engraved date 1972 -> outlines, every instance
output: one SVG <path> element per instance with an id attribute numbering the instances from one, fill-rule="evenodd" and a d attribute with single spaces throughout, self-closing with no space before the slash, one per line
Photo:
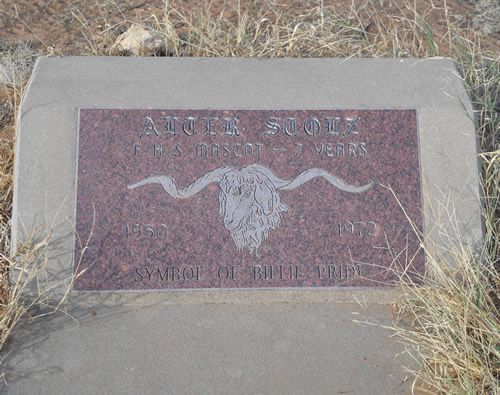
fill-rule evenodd
<path id="1" fill-rule="evenodd" d="M 359 236 L 361 237 L 366 236 L 375 236 L 376 223 L 369 221 L 370 222 L 359 221 L 355 222 L 347 221 L 338 224 L 338 236 Z"/>
<path id="2" fill-rule="evenodd" d="M 166 238 L 168 233 L 168 226 L 162 223 L 157 225 L 151 224 L 141 225 L 143 224 L 125 224 L 125 238 L 146 238 L 153 239 Z"/>

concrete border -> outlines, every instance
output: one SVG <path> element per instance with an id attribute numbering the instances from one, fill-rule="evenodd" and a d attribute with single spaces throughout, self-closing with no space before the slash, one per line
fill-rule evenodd
<path id="1" fill-rule="evenodd" d="M 466 243 L 480 243 L 484 234 L 481 221 L 477 145 L 470 101 L 453 61 L 437 59 L 270 59 L 187 58 L 68 57 L 64 58 L 40 58 L 37 62 L 20 109 L 15 169 L 12 242 L 14 249 L 36 228 L 38 237 L 43 238 L 49 226 L 54 232 L 49 253 L 49 266 L 42 283 L 61 295 L 66 290 L 71 276 L 71 268 L 77 133 L 78 107 L 134 108 L 255 109 L 357 109 L 416 108 L 418 112 L 426 236 L 432 245 L 445 245 L 454 239 Z M 329 295 L 326 299 L 338 297 L 341 293 L 365 295 L 368 291 L 371 298 L 387 300 L 380 291 L 332 289 L 319 291 L 318 295 Z M 276 295 L 278 300 L 290 298 L 289 292 L 300 292 L 303 297 L 314 290 L 264 290 L 245 293 L 250 298 L 260 295 Z M 216 300 L 228 291 L 205 291 L 203 300 Z M 173 299 L 176 293 L 161 292 L 161 296 L 147 296 L 143 300 Z M 113 297 L 102 295 L 112 301 Z"/>

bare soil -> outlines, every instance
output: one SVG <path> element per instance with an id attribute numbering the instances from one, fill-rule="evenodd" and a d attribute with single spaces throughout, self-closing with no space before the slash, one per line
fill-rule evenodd
<path id="1" fill-rule="evenodd" d="M 207 10 L 215 17 L 225 10 L 225 15 L 236 22 L 238 16 L 238 0 L 214 0 L 210 2 L 202 0 L 179 1 L 151 0 L 3 0 L 0 6 L 0 41 L 28 41 L 40 53 L 58 55 L 90 55 L 89 48 L 97 35 L 115 37 L 126 30 L 132 22 L 160 19 L 165 12 L 172 12 L 172 7 L 188 15 Z M 479 20 L 475 0 L 370 0 L 354 0 L 354 4 L 357 9 L 389 15 L 414 18 L 413 8 L 431 26 L 438 32 L 446 28 L 445 6 L 447 6 L 449 19 L 461 27 L 471 27 L 479 29 L 473 22 Z M 334 7 L 340 9 L 353 6 L 353 0 L 298 1 L 294 0 L 283 0 L 269 7 L 265 1 L 240 1 L 240 9 L 257 12 L 267 8 L 274 8 L 286 14 L 298 14 L 316 6 Z M 489 46 L 498 48 L 500 41 L 500 33 L 483 34 Z M 109 43 L 103 42 L 100 49 L 104 55 Z M 366 27 L 368 32 L 370 28 L 369 22 Z"/>

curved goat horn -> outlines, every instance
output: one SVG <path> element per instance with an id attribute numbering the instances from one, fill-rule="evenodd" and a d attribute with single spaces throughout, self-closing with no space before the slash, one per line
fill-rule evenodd
<path id="1" fill-rule="evenodd" d="M 327 171 L 322 169 L 312 168 L 305 171 L 301 173 L 294 179 L 289 183 L 280 188 L 282 190 L 288 190 L 296 188 L 302 185 L 313 178 L 320 177 L 324 178 L 333 185 L 344 191 L 352 193 L 358 193 L 363 192 L 369 189 L 373 186 L 373 181 L 370 181 L 369 183 L 362 186 L 355 186 L 348 184 L 339 178 L 335 176 Z"/>
<path id="2" fill-rule="evenodd" d="M 247 167 L 258 170 L 265 174 L 273 183 L 278 190 L 290 190 L 298 187 L 310 180 L 317 177 L 322 177 L 324 178 L 333 185 L 346 192 L 357 193 L 363 192 L 369 189 L 373 186 L 373 181 L 370 182 L 362 186 L 354 186 L 347 183 L 325 170 L 316 168 L 306 170 L 301 173 L 292 180 L 285 180 L 278 177 L 271 170 L 261 165 L 255 164 Z"/>
<path id="3" fill-rule="evenodd" d="M 191 184 L 184 188 L 179 190 L 174 179 L 168 176 L 151 176 L 135 184 L 128 185 L 127 189 L 134 189 L 143 185 L 155 183 L 161 184 L 166 192 L 172 197 L 178 199 L 187 198 L 196 194 L 208 185 L 215 182 L 219 182 L 228 171 L 235 170 L 231 167 L 224 166 L 209 172 Z"/>

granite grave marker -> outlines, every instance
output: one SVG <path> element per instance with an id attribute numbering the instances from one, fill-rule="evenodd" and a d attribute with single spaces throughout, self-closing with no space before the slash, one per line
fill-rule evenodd
<path id="1" fill-rule="evenodd" d="M 416 275 L 424 273 L 424 257 L 408 219 L 422 233 L 421 188 L 416 110 L 289 110 L 271 111 L 245 110 L 128 110 L 83 108 L 79 110 L 79 141 L 76 214 L 75 272 L 86 271 L 76 280 L 75 289 L 84 291 L 189 288 L 323 287 L 332 286 L 385 286 L 397 278 L 397 271 L 408 269 Z M 81 240 L 88 240 L 83 257 Z M 399 262 L 394 256 L 404 256 Z"/>

